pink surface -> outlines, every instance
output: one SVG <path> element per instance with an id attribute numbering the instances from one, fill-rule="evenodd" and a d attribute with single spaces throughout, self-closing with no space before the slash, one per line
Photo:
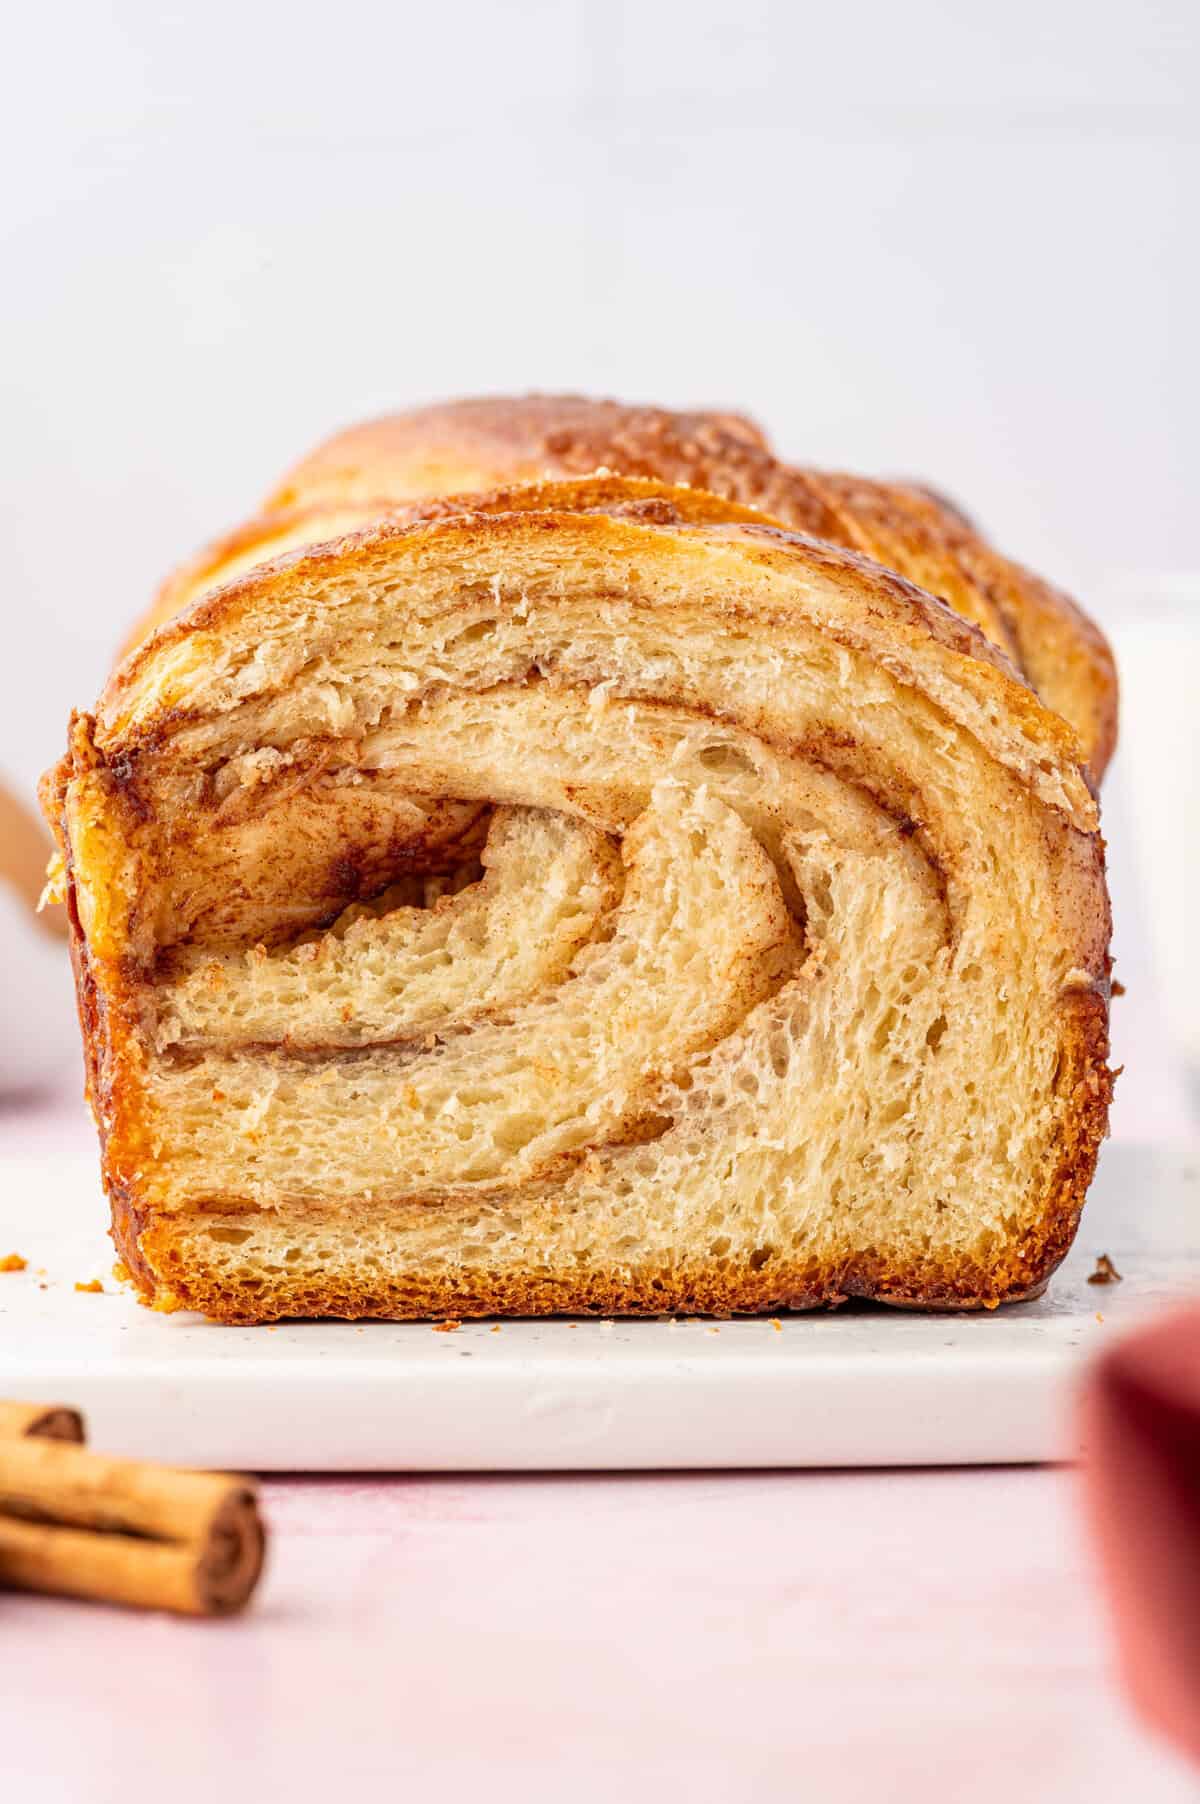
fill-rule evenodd
<path id="1" fill-rule="evenodd" d="M 559 1802 L 659 1799 L 670 1786 L 691 1804 L 733 1804 L 761 1799 L 1034 1801 L 1195 1800 L 1196 1779 L 1135 1727 L 1111 1679 L 1112 1655 L 1069 1472 L 1001 1469 L 896 1473 L 270 1481 L 264 1491 L 273 1537 L 269 1574 L 249 1616 L 231 1623 L 193 1623 L 0 1594 L 0 1799 L 18 1804 L 189 1804 L 189 1800 L 301 1800 L 421 1792 Z M 79 1132 L 78 1110 L 44 1105 L 0 1113 L 8 1144 L 51 1149 Z"/>
<path id="2" fill-rule="evenodd" d="M 491 1799 L 619 1800 L 661 1797 L 667 1785 L 689 1800 L 815 1799 L 1134 1800 L 1194 1800 L 1195 1781 L 1133 1728 L 1108 1678 L 1109 1652 L 1085 1567 L 1070 1475 L 1046 1470 L 961 1472 L 606 1478 L 280 1481 L 265 1487 L 274 1540 L 272 1567 L 253 1613 L 236 1623 L 198 1624 L 13 1596 L 0 1601 L 0 1703 L 7 1796 L 26 1804 L 159 1800 L 405 1796 L 410 1788 Z"/>

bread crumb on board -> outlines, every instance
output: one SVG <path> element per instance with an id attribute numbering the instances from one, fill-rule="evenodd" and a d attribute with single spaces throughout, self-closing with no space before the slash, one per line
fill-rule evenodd
<path id="1" fill-rule="evenodd" d="M 76 1292 L 95 1294 L 103 1294 L 103 1285 L 100 1279 L 94 1279 L 87 1281 L 75 1281 L 74 1288 Z"/>
<path id="2" fill-rule="evenodd" d="M 16 1252 L 12 1252 L 0 1258 L 0 1273 L 24 1271 L 29 1263 L 25 1258 Z"/>
<path id="3" fill-rule="evenodd" d="M 457 1331 L 461 1325 L 460 1321 L 456 1319 L 449 1319 L 433 1324 L 433 1331 L 440 1333 L 449 1333 Z"/>
<path id="4" fill-rule="evenodd" d="M 1122 1276 L 1106 1253 L 1102 1253 L 1097 1257 L 1094 1271 L 1087 1277 L 1087 1282 L 1091 1285 L 1103 1285 L 1122 1282 Z"/>

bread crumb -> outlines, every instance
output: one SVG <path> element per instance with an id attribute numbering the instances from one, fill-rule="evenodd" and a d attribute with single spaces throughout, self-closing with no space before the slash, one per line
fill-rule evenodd
<path id="1" fill-rule="evenodd" d="M 75 1281 L 74 1288 L 76 1292 L 95 1294 L 103 1294 L 103 1285 L 99 1279 L 93 1279 L 87 1282 Z"/>
<path id="2" fill-rule="evenodd" d="M 112 1267 L 112 1275 L 118 1282 L 125 1283 L 132 1281 L 132 1274 L 124 1260 L 117 1260 Z"/>
<path id="3" fill-rule="evenodd" d="M 28 1262 L 25 1258 L 14 1252 L 0 1258 L 0 1272 L 18 1272 L 26 1269 Z"/>
<path id="4" fill-rule="evenodd" d="M 710 1334 L 716 1335 L 720 1333 L 720 1328 L 715 1325 L 711 1325 L 705 1330 Z"/>
<path id="5" fill-rule="evenodd" d="M 770 1324 L 776 1332 L 782 1332 L 782 1323 L 780 1319 L 776 1318 L 770 1318 Z"/>
<path id="6" fill-rule="evenodd" d="M 1102 1314 L 1097 1312 L 1095 1316 L 1096 1323 L 1103 1324 L 1104 1318 Z"/>
<path id="7" fill-rule="evenodd" d="M 1115 1267 L 1109 1255 L 1103 1253 L 1096 1258 L 1095 1270 L 1088 1276 L 1087 1282 L 1092 1285 L 1108 1284 L 1122 1281 L 1122 1275 Z"/>
<path id="8" fill-rule="evenodd" d="M 461 1325 L 460 1321 L 456 1319 L 449 1319 L 444 1321 L 433 1324 L 433 1331 L 440 1333 L 449 1333 L 457 1331 Z"/>
<path id="9" fill-rule="evenodd" d="M 494 1323 L 491 1327 L 490 1332 L 495 1333 L 499 1333 L 501 1330 L 501 1323 Z"/>

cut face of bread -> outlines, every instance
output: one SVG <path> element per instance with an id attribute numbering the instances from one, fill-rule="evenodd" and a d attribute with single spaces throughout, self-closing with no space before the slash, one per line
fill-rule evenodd
<path id="1" fill-rule="evenodd" d="M 136 651 L 74 734 L 49 794 L 66 857 L 80 1002 L 118 1245 L 146 1298 L 244 1322 L 297 1314 L 383 1315 L 799 1309 L 861 1295 L 907 1305 L 984 1306 L 1036 1292 L 1070 1244 L 1105 1123 L 1108 912 L 1096 810 L 1070 736 L 980 635 L 937 602 L 858 556 L 759 524 L 708 495 L 601 479 L 543 486 L 509 509 L 440 508 L 261 570 L 199 604 Z"/>
<path id="2" fill-rule="evenodd" d="M 293 1195 L 316 1202 L 388 1192 L 401 1171 L 406 1185 L 503 1187 L 537 1178 L 580 1149 L 628 1139 L 688 1075 L 694 1058 L 724 1040 L 796 964 L 794 928 L 770 862 L 736 812 L 707 792 L 661 785 L 623 839 L 627 881 L 607 939 L 547 974 L 548 988 L 526 1001 L 519 988 L 501 1020 L 477 1021 L 472 999 L 463 1008 L 462 979 L 480 964 L 469 947 L 461 970 L 443 967 L 439 1033 L 415 1044 L 369 1035 L 370 1053 L 305 1061 L 275 1057 L 203 1035 L 201 1056 L 157 1069 L 150 1084 L 155 1113 L 170 1126 L 162 1175 L 171 1182 L 274 1199 L 283 1183 Z M 336 1020 L 326 1041 L 300 993 L 291 1003 L 296 1022 L 306 1021 L 300 1041 L 325 1053 L 339 1045 Z M 528 924 L 506 909 L 492 926 L 490 951 L 506 937 L 517 959 Z M 360 943 L 347 938 L 339 946 L 356 966 Z M 413 1016 L 428 1015 L 429 1002 L 418 992 Z M 589 883 L 599 889 L 605 861 L 598 861 Z M 251 1143 L 245 1135 L 248 1115 L 259 1119 Z M 219 1089 L 223 1107 L 213 1112 L 212 1090 Z M 291 1153 L 303 1142 L 303 1166 Z"/>

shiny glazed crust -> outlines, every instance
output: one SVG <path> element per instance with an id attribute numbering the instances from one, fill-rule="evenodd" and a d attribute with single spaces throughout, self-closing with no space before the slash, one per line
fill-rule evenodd
<path id="1" fill-rule="evenodd" d="M 856 1295 L 916 1307 L 988 1307 L 1037 1293 L 1070 1246 L 1107 1119 L 1108 910 L 1096 809 L 1065 724 L 1042 706 L 995 648 L 946 606 L 863 557 L 764 523 L 753 507 L 659 482 L 593 478 L 426 506 L 255 571 L 169 621 L 123 663 L 43 790 L 63 852 L 81 1022 L 118 1248 L 146 1300 L 240 1322 L 294 1315 L 388 1316 L 751 1311 L 831 1305 Z M 708 934 L 727 881 L 737 885 L 727 929 L 731 1014 L 684 1063 L 634 1014 L 657 1074 L 596 1137 L 470 1187 L 416 1183 L 401 1167 L 387 1186 L 344 1154 L 327 1189 L 305 1163 L 323 1134 L 334 1136 L 345 1071 L 425 1070 L 504 1034 L 509 1021 L 452 1020 L 435 1046 L 299 1053 L 236 1029 L 180 1052 L 163 1041 L 164 1004 L 204 959 L 237 996 L 241 960 L 283 956 L 300 926 L 320 956 L 332 921 L 406 871 L 449 869 L 479 850 L 478 808 L 560 813 L 612 838 L 636 883 L 638 850 L 709 845 L 715 903 L 688 932 Z M 869 1109 L 902 1080 L 886 1047 L 925 984 L 935 1016 L 917 1018 L 910 1119 L 916 1146 L 957 1138 L 966 1154 L 993 1116 L 1000 1142 L 1032 1137 L 1020 1157 L 981 1139 L 957 1189 L 923 1197 L 924 1157 L 906 1181 L 931 1226 L 914 1235 L 904 1191 L 882 1175 L 852 1192 L 865 1228 L 814 1191 L 815 1226 L 767 1215 L 751 1230 L 737 1218 L 750 1180 L 704 1193 L 682 1238 L 649 1197 L 664 1168 L 677 1173 L 681 1200 L 723 1131 L 695 1098 L 720 1060 L 769 1098 L 772 1059 L 807 1056 L 805 1022 L 837 988 L 875 1012 L 844 1080 L 826 1066 L 830 1095 Z M 197 1142 L 228 1137 L 233 1093 L 260 1069 L 265 1087 L 301 1083 L 287 1158 L 247 1140 L 273 1166 L 262 1181 L 175 1144 L 182 1113 L 205 1105 Z M 914 950 L 879 966 L 868 1005 L 853 987 L 878 950 L 852 912 L 877 881 L 880 907 L 909 906 Z M 1014 1008 L 1022 1024 L 990 1093 L 964 1111 L 958 1075 L 978 1074 L 971 1036 L 983 1017 L 1002 1040 Z M 467 1262 L 444 1251 L 478 1232 L 480 1214 L 517 1222 L 515 1245 Z M 619 1178 L 639 1230 L 608 1242 L 607 1197 Z M 810 1138 L 840 1144 L 809 1084 L 779 1114 L 812 1111 Z M 539 1015 L 549 1036 L 579 974 L 575 965 Z M 730 1157 L 756 1160 L 754 1120 L 729 1138 Z M 622 923 L 619 908 L 585 959 L 594 972 Z M 382 809 L 390 808 L 390 870 L 376 862 Z M 684 1118 L 699 1150 L 668 1166 Z M 886 1112 L 854 1142 L 871 1148 L 898 1118 Z M 713 428 L 752 451 L 753 430 L 736 421 Z M 713 951 L 704 990 L 719 991 L 727 953 Z M 1000 846 L 1015 865 L 1020 890 L 1006 889 Z"/>

